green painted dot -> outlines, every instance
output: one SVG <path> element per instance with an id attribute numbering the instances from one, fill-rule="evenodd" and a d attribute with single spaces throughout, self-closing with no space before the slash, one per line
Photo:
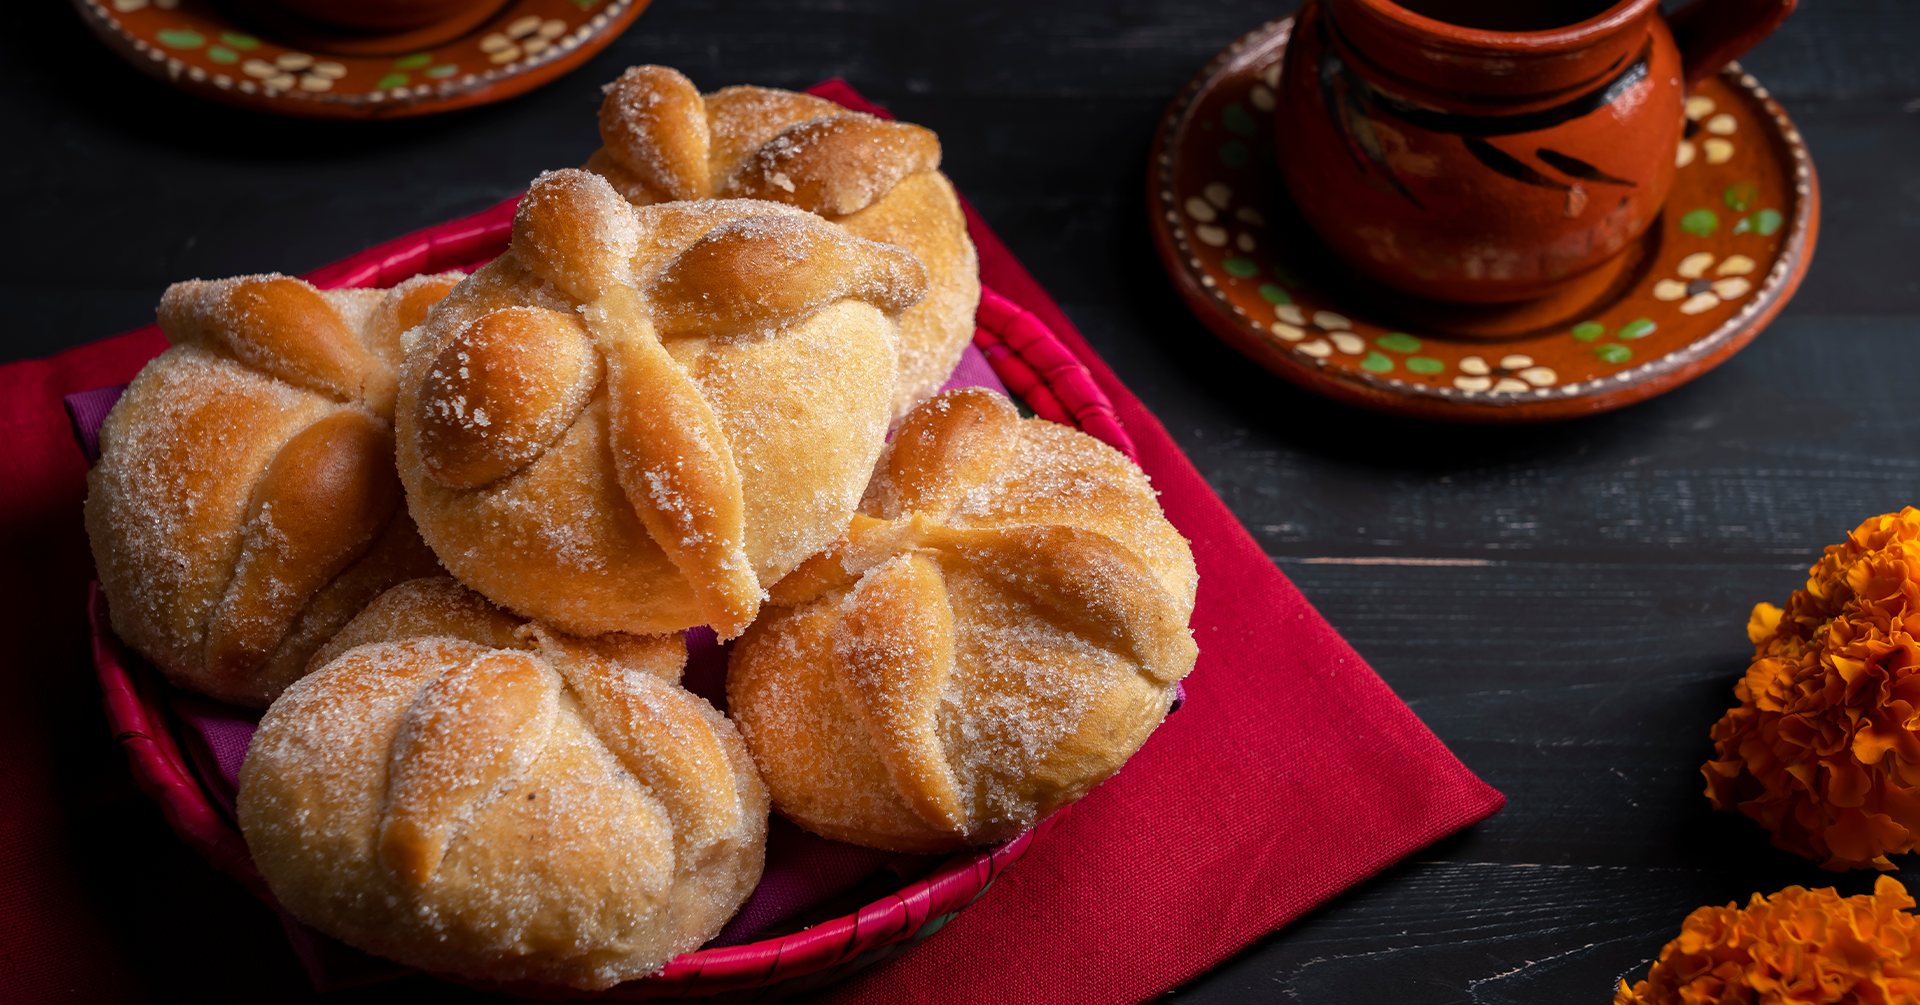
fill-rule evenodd
<path id="1" fill-rule="evenodd" d="M 198 48 L 206 43 L 206 37 L 189 29 L 166 29 L 156 33 L 156 39 L 163 44 L 171 48 L 184 49 L 191 49 Z"/>
<path id="2" fill-rule="evenodd" d="M 1573 337 L 1582 342 L 1592 342 L 1605 334 L 1606 330 L 1604 325 L 1593 321 L 1587 321 L 1574 326 L 1571 330 Z"/>
<path id="3" fill-rule="evenodd" d="M 218 45 L 210 47 L 207 51 L 208 58 L 214 62 L 222 64 L 233 64 L 239 60 L 239 55 L 231 49 Z"/>
<path id="4" fill-rule="evenodd" d="M 1250 162 L 1251 156 L 1250 152 L 1246 145 L 1237 140 L 1229 140 L 1220 147 L 1219 155 L 1222 161 L 1228 168 L 1240 168 L 1245 166 Z"/>
<path id="5" fill-rule="evenodd" d="M 1780 211 L 1772 209 L 1763 209 L 1754 215 L 1754 228 L 1762 236 L 1769 236 L 1778 231 L 1785 221 Z"/>
<path id="6" fill-rule="evenodd" d="M 1296 288 L 1304 285 L 1294 273 L 1280 265 L 1275 265 L 1270 268 L 1270 273 L 1283 285 Z"/>
<path id="7" fill-rule="evenodd" d="M 1615 364 L 1624 363 L 1630 361 L 1632 357 L 1632 351 L 1626 346 L 1615 344 L 1607 344 L 1596 348 L 1595 353 L 1602 362 Z"/>
<path id="8" fill-rule="evenodd" d="M 385 90 L 407 86 L 410 82 L 410 76 L 405 73 L 390 73 L 379 80 L 375 86 L 375 90 Z"/>
<path id="9" fill-rule="evenodd" d="M 1376 338 L 1376 344 L 1383 348 L 1397 352 L 1410 353 L 1419 351 L 1422 345 L 1420 340 L 1406 333 L 1395 332 Z"/>
<path id="10" fill-rule="evenodd" d="M 1359 363 L 1362 369 L 1375 373 L 1384 373 L 1389 372 L 1395 367 L 1391 358 L 1378 351 L 1372 351 Z"/>
<path id="11" fill-rule="evenodd" d="M 1260 270 L 1259 264 L 1248 258 L 1231 257 L 1223 260 L 1223 267 L 1230 275 L 1240 278 L 1250 278 L 1259 274 Z"/>
<path id="12" fill-rule="evenodd" d="M 1621 327 L 1615 334 L 1616 338 L 1627 340 L 1638 339 L 1650 334 L 1657 330 L 1657 324 L 1648 318 L 1642 317 L 1631 321 Z"/>
<path id="13" fill-rule="evenodd" d="M 1750 206 L 1757 197 L 1757 188 L 1754 184 L 1742 182 L 1727 187 L 1723 194 L 1723 200 L 1727 207 L 1737 212 L 1743 212 Z"/>
<path id="14" fill-rule="evenodd" d="M 424 67 L 430 64 L 432 60 L 432 54 L 428 52 L 420 52 L 398 58 L 393 63 L 393 67 L 397 70 L 409 70 Z"/>
<path id="15" fill-rule="evenodd" d="M 1426 357 L 1410 357 L 1404 363 L 1410 371 L 1421 374 L 1435 374 L 1443 372 L 1446 365 L 1437 359 Z"/>
<path id="16" fill-rule="evenodd" d="M 1222 114 L 1222 121 L 1228 131 L 1241 136 L 1254 136 L 1258 130 L 1257 121 L 1238 102 L 1227 104 Z"/>
<path id="17" fill-rule="evenodd" d="M 1709 209 L 1700 208 L 1684 214 L 1679 223 L 1680 229 L 1690 234 L 1701 237 L 1707 237 L 1713 234 L 1718 224 L 1717 215 Z"/>
<path id="18" fill-rule="evenodd" d="M 1738 235 L 1748 233 L 1753 229 L 1752 224 L 1752 218 L 1748 217 L 1742 217 L 1731 230 L 1731 234 Z"/>
<path id="19" fill-rule="evenodd" d="M 458 67 L 453 64 L 443 64 L 432 67 L 424 72 L 430 78 L 439 79 L 449 77 L 458 72 Z"/>
<path id="20" fill-rule="evenodd" d="M 1265 283 L 1260 286 L 1258 291 L 1261 296 L 1268 301 L 1275 304 L 1289 304 L 1293 302 L 1291 297 L 1286 290 L 1279 286 L 1271 283 Z"/>
<path id="21" fill-rule="evenodd" d="M 245 34 L 233 32 L 223 32 L 218 36 L 221 42 L 235 49 L 246 50 L 252 50 L 261 44 L 258 38 Z"/>

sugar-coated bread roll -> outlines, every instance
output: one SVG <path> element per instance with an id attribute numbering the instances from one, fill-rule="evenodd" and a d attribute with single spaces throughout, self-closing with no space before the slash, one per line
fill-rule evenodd
<path id="1" fill-rule="evenodd" d="M 263 708 L 306 668 L 312 652 L 379 592 L 400 581 L 441 571 L 404 510 L 390 423 L 400 340 L 462 276 L 448 274 L 415 278 L 390 290 L 318 290 L 295 278 L 267 275 L 175 284 L 160 301 L 159 322 L 173 346 L 143 368 L 100 429 L 101 458 L 90 474 L 85 520 L 115 632 L 180 686 L 239 704 Z"/>
<path id="2" fill-rule="evenodd" d="M 1197 653 L 1188 628 L 1197 576 L 1187 543 L 1163 517 L 1145 475 L 1118 452 L 1081 432 L 1040 419 L 1021 419 L 1005 397 L 971 388 L 940 395 L 910 413 L 882 460 L 850 531 L 775 587 L 768 607 L 732 651 L 728 680 L 729 709 L 750 746 L 780 812 L 808 830 L 833 839 L 901 852 L 939 852 L 1009 839 L 1114 773 L 1167 714 L 1176 682 L 1192 669 Z"/>
<path id="3" fill-rule="evenodd" d="M 306 924 L 364 950 L 431 971 L 501 982 L 526 981 L 596 990 L 648 974 L 713 937 L 755 888 L 763 866 L 769 800 L 740 737 L 725 716 L 675 684 L 687 656 L 679 636 L 575 639 L 522 623 L 447 579 L 408 582 L 381 596 L 329 646 L 327 663 L 289 688 L 264 715 L 242 768 L 237 813 L 253 859 L 281 904 Z"/>
<path id="4" fill-rule="evenodd" d="M 637 66 L 609 86 L 599 114 L 603 147 L 586 162 L 638 206 L 672 200 L 742 197 L 775 201 L 818 213 L 856 235 L 907 249 L 927 266 L 928 296 L 901 316 L 901 363 L 893 400 L 896 418 L 937 390 L 948 378 L 973 334 L 979 295 L 978 262 L 954 188 L 939 170 L 941 150 L 937 135 L 923 127 L 880 119 L 807 94 L 750 86 L 728 87 L 704 96 L 678 71 L 662 66 Z"/>
<path id="5" fill-rule="evenodd" d="M 897 351 L 897 314 L 924 294 L 924 269 L 905 251 L 852 236 L 809 213 L 764 201 L 732 200 L 631 207 L 597 174 L 569 169 L 538 178 L 520 205 L 509 250 L 450 294 L 407 350 L 396 416 L 399 461 L 411 511 L 425 538 L 456 577 L 496 602 L 575 634 L 668 632 L 705 624 L 732 638 L 751 621 L 766 588 L 832 540 L 846 526 L 884 439 Z"/>

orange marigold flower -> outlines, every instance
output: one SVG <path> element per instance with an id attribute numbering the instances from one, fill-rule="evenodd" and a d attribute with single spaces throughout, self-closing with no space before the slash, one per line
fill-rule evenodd
<path id="1" fill-rule="evenodd" d="M 1906 911 L 1916 905 L 1903 886 L 1889 876 L 1879 876 L 1873 894 L 1841 898 L 1833 887 L 1811 891 L 1793 885 L 1768 898 L 1756 892 L 1744 910 L 1729 902 L 1724 908 L 1702 907 L 1686 917 L 1679 937 L 1665 946 L 1644 980 L 1631 987 L 1621 980 L 1613 1005 L 1704 1005 L 1726 1003 L 1749 1005 L 1887 1005 L 1920 1001 L 1920 919 Z"/>
<path id="2" fill-rule="evenodd" d="M 1894 868 L 1887 855 L 1912 851 L 1920 840 L 1920 640 L 1920 510 L 1911 507 L 1867 520 L 1811 567 L 1806 588 L 1793 594 L 1784 610 L 1764 603 L 1755 607 L 1748 628 L 1756 656 L 1734 693 L 1740 702 L 1711 729 L 1717 757 L 1703 765 L 1707 796 L 1719 810 L 1737 809 L 1771 830 L 1774 846 L 1818 860 L 1825 869 Z"/>

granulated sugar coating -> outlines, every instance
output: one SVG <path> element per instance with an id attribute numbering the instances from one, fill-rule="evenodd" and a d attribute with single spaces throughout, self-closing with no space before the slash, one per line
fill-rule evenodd
<path id="1" fill-rule="evenodd" d="M 708 623 L 730 638 L 749 624 L 767 588 L 845 527 L 884 439 L 898 345 L 897 314 L 925 291 L 924 270 L 909 254 L 847 234 L 802 211 L 755 200 L 714 200 L 633 208 L 594 173 L 561 170 L 538 178 L 518 210 L 511 249 L 451 293 L 407 349 L 396 416 L 399 461 L 410 512 L 451 572 L 498 603 L 576 634 L 667 632 Z"/>
<path id="2" fill-rule="evenodd" d="M 242 705 L 262 707 L 303 672 L 313 651 L 377 593 L 400 580 L 439 571 L 402 507 L 390 428 L 398 342 L 459 279 L 459 275 L 421 276 L 392 290 L 321 291 L 288 276 L 265 275 L 175 284 L 162 298 L 161 328 L 175 345 L 144 368 L 101 427 L 101 459 L 90 473 L 85 521 L 116 633 L 180 686 Z"/>
<path id="3" fill-rule="evenodd" d="M 742 741 L 724 715 L 673 684 L 686 655 L 678 636 L 573 639 L 514 620 L 449 579 L 406 583 L 374 603 L 341 634 L 355 642 L 287 691 L 261 721 L 241 773 L 238 812 L 250 852 L 280 902 L 305 923 L 363 949 L 424 969 L 494 981 L 529 981 L 597 990 L 650 973 L 714 936 L 757 884 L 764 858 L 768 800 Z"/>
<path id="4" fill-rule="evenodd" d="M 748 86 L 729 87 L 703 97 L 686 77 L 667 67 L 638 65 L 607 86 L 599 117 L 603 145 L 584 167 L 605 177 L 620 195 L 641 206 L 673 200 L 743 197 L 793 206 L 824 216 L 852 234 L 908 250 L 927 268 L 927 298 L 900 314 L 900 361 L 891 401 L 896 420 L 944 384 L 971 338 L 979 298 L 978 263 L 954 189 L 939 169 L 941 151 L 937 136 L 922 127 L 879 119 L 806 94 Z"/>
<path id="5" fill-rule="evenodd" d="M 1117 451 L 1078 431 L 1038 419 L 1021 420 L 1009 401 L 990 392 L 971 388 L 935 397 L 908 416 L 882 458 L 851 528 L 839 541 L 772 587 L 769 608 L 734 648 L 728 679 L 729 704 L 782 814 L 822 836 L 900 852 L 939 852 L 1009 839 L 1117 771 L 1165 716 L 1177 681 L 1192 669 L 1197 653 L 1188 628 L 1197 577 L 1187 544 L 1161 514 L 1145 476 Z"/>

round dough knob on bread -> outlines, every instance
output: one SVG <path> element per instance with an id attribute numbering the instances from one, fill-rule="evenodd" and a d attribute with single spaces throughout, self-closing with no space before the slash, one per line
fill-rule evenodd
<path id="1" fill-rule="evenodd" d="M 1197 578 L 1188 545 L 1166 520 L 1143 473 L 1119 453 L 1085 433 L 1039 419 L 1022 419 L 1005 397 L 971 388 L 941 395 L 919 406 L 899 428 L 846 535 L 773 587 L 769 606 L 732 651 L 728 680 L 729 705 L 782 815 L 825 837 L 888 850 L 929 853 L 1008 840 L 1117 771 L 1166 715 L 1176 683 L 1192 669 L 1197 653 L 1188 628 Z"/>
<path id="2" fill-rule="evenodd" d="M 902 314 L 900 368 L 892 400 L 896 419 L 945 383 L 972 337 L 979 296 L 978 263 L 957 195 L 939 168 L 942 153 L 937 135 L 922 127 L 854 112 L 828 100 L 803 93 L 739 85 L 704 95 L 680 72 L 663 66 L 635 66 L 610 85 L 599 112 L 603 146 L 584 166 L 606 177 L 620 193 L 636 205 L 707 198 L 750 198 L 782 203 L 820 214 L 857 236 L 901 247 L 915 255 L 928 269 L 928 297 Z"/>
<path id="3" fill-rule="evenodd" d="M 645 975 L 712 938 L 756 887 L 763 865 L 769 799 L 739 735 L 723 715 L 676 684 L 687 654 L 679 636 L 573 638 L 519 621 L 448 579 L 407 582 L 380 597 L 315 658 L 326 662 L 283 694 L 262 719 L 242 769 L 237 812 L 251 855 L 280 903 L 304 922 L 353 946 L 427 970 L 498 982 L 531 982 L 597 990 Z"/>
<path id="4" fill-rule="evenodd" d="M 318 290 L 300 280 L 276 274 L 174 284 L 162 298 L 158 320 L 173 346 L 142 368 L 100 430 L 101 458 L 90 473 L 85 519 L 115 632 L 180 686 L 245 706 L 264 707 L 305 668 L 314 650 L 382 590 L 402 580 L 440 572 L 405 511 L 390 425 L 401 339 L 462 276 L 422 276 L 389 290 Z"/>
<path id="5" fill-rule="evenodd" d="M 925 269 L 903 250 L 854 237 L 806 212 L 766 202 L 732 199 L 633 208 L 595 174 L 571 169 L 538 178 L 519 208 L 510 249 L 451 294 L 407 351 L 396 418 L 399 461 L 411 511 L 428 542 L 457 578 L 500 604 L 578 635 L 660 633 L 711 623 L 723 638 L 735 636 L 751 621 L 767 587 L 833 539 L 851 516 L 885 436 L 898 349 L 896 316 L 925 294 Z"/>

